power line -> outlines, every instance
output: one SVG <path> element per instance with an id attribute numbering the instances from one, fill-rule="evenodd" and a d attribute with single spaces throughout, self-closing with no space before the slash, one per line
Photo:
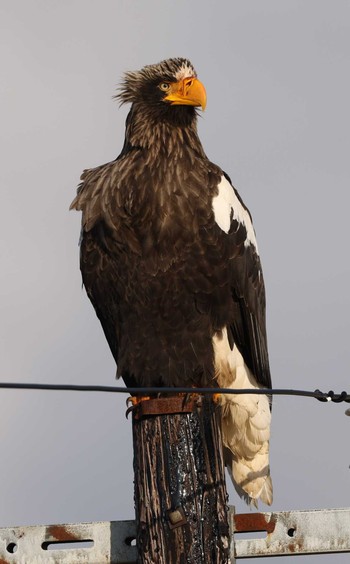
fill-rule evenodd
<path id="1" fill-rule="evenodd" d="M 273 395 L 296 396 L 311 397 L 324 402 L 332 401 L 337 403 L 344 402 L 350 403 L 350 394 L 344 391 L 340 393 L 335 393 L 332 389 L 328 392 L 323 392 L 318 389 L 314 391 L 286 389 L 270 389 L 266 388 L 252 389 L 208 388 L 196 387 L 192 388 L 186 387 L 124 387 L 93 385 L 59 384 L 26 383 L 8 382 L 0 382 L 0 389 L 46 390 L 47 391 L 66 391 L 89 392 L 118 393 L 127 393 L 133 396 L 181 393 L 182 394 L 205 394 L 209 395 L 218 394 L 231 394 L 238 395 L 245 394 L 254 395 L 258 394 L 263 395 Z"/>

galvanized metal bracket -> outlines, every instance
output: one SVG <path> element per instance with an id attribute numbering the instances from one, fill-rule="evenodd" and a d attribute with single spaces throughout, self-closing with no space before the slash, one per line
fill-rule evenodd
<path id="1" fill-rule="evenodd" d="M 0 529 L 0 564 L 136 564 L 137 554 L 135 542 L 136 528 L 134 520 L 59 525 L 4 528 Z M 238 559 L 268 556 L 291 556 L 301 554 L 315 554 L 345 552 L 350 552 L 350 508 L 342 509 L 235 514 L 234 507 L 230 506 L 231 544 L 231 563 Z M 263 538 L 242 538 L 243 534 L 251 535 L 255 533 L 263 534 Z"/>
<path id="2" fill-rule="evenodd" d="M 230 510 L 230 525 L 232 533 L 231 553 L 232 559 L 271 556 L 289 556 L 307 554 L 318 554 L 344 552 L 350 552 L 350 508 L 336 509 L 277 512 L 242 514 L 235 515 L 233 506 Z M 245 533 L 264 532 L 263 538 L 243 538 Z"/>
<path id="3" fill-rule="evenodd" d="M 43 526 L 36 526 L 5 528 L 0 529 L 0 564 L 102 564 L 106 563 L 113 564 L 130 564 L 136 562 L 137 554 L 135 541 L 136 531 L 135 521 L 114 521 L 110 522 L 101 522 Z"/>

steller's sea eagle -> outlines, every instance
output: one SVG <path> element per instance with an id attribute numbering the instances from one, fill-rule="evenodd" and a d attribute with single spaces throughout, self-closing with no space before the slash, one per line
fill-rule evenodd
<path id="1" fill-rule="evenodd" d="M 81 268 L 84 286 L 99 318 L 117 366 L 117 376 L 122 377 L 127 386 L 217 386 L 225 388 L 271 388 L 266 331 L 264 282 L 255 234 L 250 214 L 226 173 L 206 157 L 197 133 L 197 107 L 206 107 L 206 93 L 190 61 L 183 58 L 173 58 L 126 74 L 117 98 L 123 103 L 130 103 L 123 148 L 116 160 L 83 172 L 76 196 L 70 207 L 82 211 Z M 266 395 L 222 395 L 222 430 L 225 461 L 238 493 L 248 501 L 256 504 L 259 498 L 269 505 L 272 501 L 272 486 L 269 469 L 270 401 Z"/>

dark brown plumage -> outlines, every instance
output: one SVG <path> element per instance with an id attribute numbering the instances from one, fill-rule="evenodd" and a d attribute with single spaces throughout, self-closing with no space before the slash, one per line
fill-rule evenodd
<path id="1" fill-rule="evenodd" d="M 197 134 L 196 106 L 205 104 L 204 90 L 190 62 L 185 59 L 172 59 L 126 75 L 118 97 L 121 102 L 132 104 L 126 123 L 125 143 L 117 160 L 83 172 L 77 196 L 70 207 L 82 211 L 81 268 L 84 286 L 100 320 L 117 366 L 117 374 L 129 385 L 201 386 L 224 385 L 235 387 L 239 379 L 237 355 L 244 360 L 244 378 L 254 386 L 271 387 L 268 358 L 265 319 L 265 294 L 260 262 L 250 215 L 225 174 L 206 157 Z M 266 493 L 268 469 L 266 465 L 257 494 L 242 486 L 248 497 L 271 502 L 272 494 Z M 227 399 L 228 411 L 242 406 L 236 396 L 234 405 Z M 260 444 L 268 445 L 267 435 L 260 432 Z M 227 438 L 226 445 L 237 461 L 237 454 Z M 250 413 L 250 407 L 243 404 L 243 409 Z M 243 426 L 250 424 L 250 414 Z M 259 442 L 254 434 L 253 443 Z"/>

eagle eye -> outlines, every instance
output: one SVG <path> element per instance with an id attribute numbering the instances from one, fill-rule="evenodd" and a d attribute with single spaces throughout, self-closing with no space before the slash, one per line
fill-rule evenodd
<path id="1" fill-rule="evenodd" d="M 163 92 L 167 92 L 170 88 L 170 84 L 166 82 L 163 82 L 159 84 L 160 91 L 161 89 Z"/>

